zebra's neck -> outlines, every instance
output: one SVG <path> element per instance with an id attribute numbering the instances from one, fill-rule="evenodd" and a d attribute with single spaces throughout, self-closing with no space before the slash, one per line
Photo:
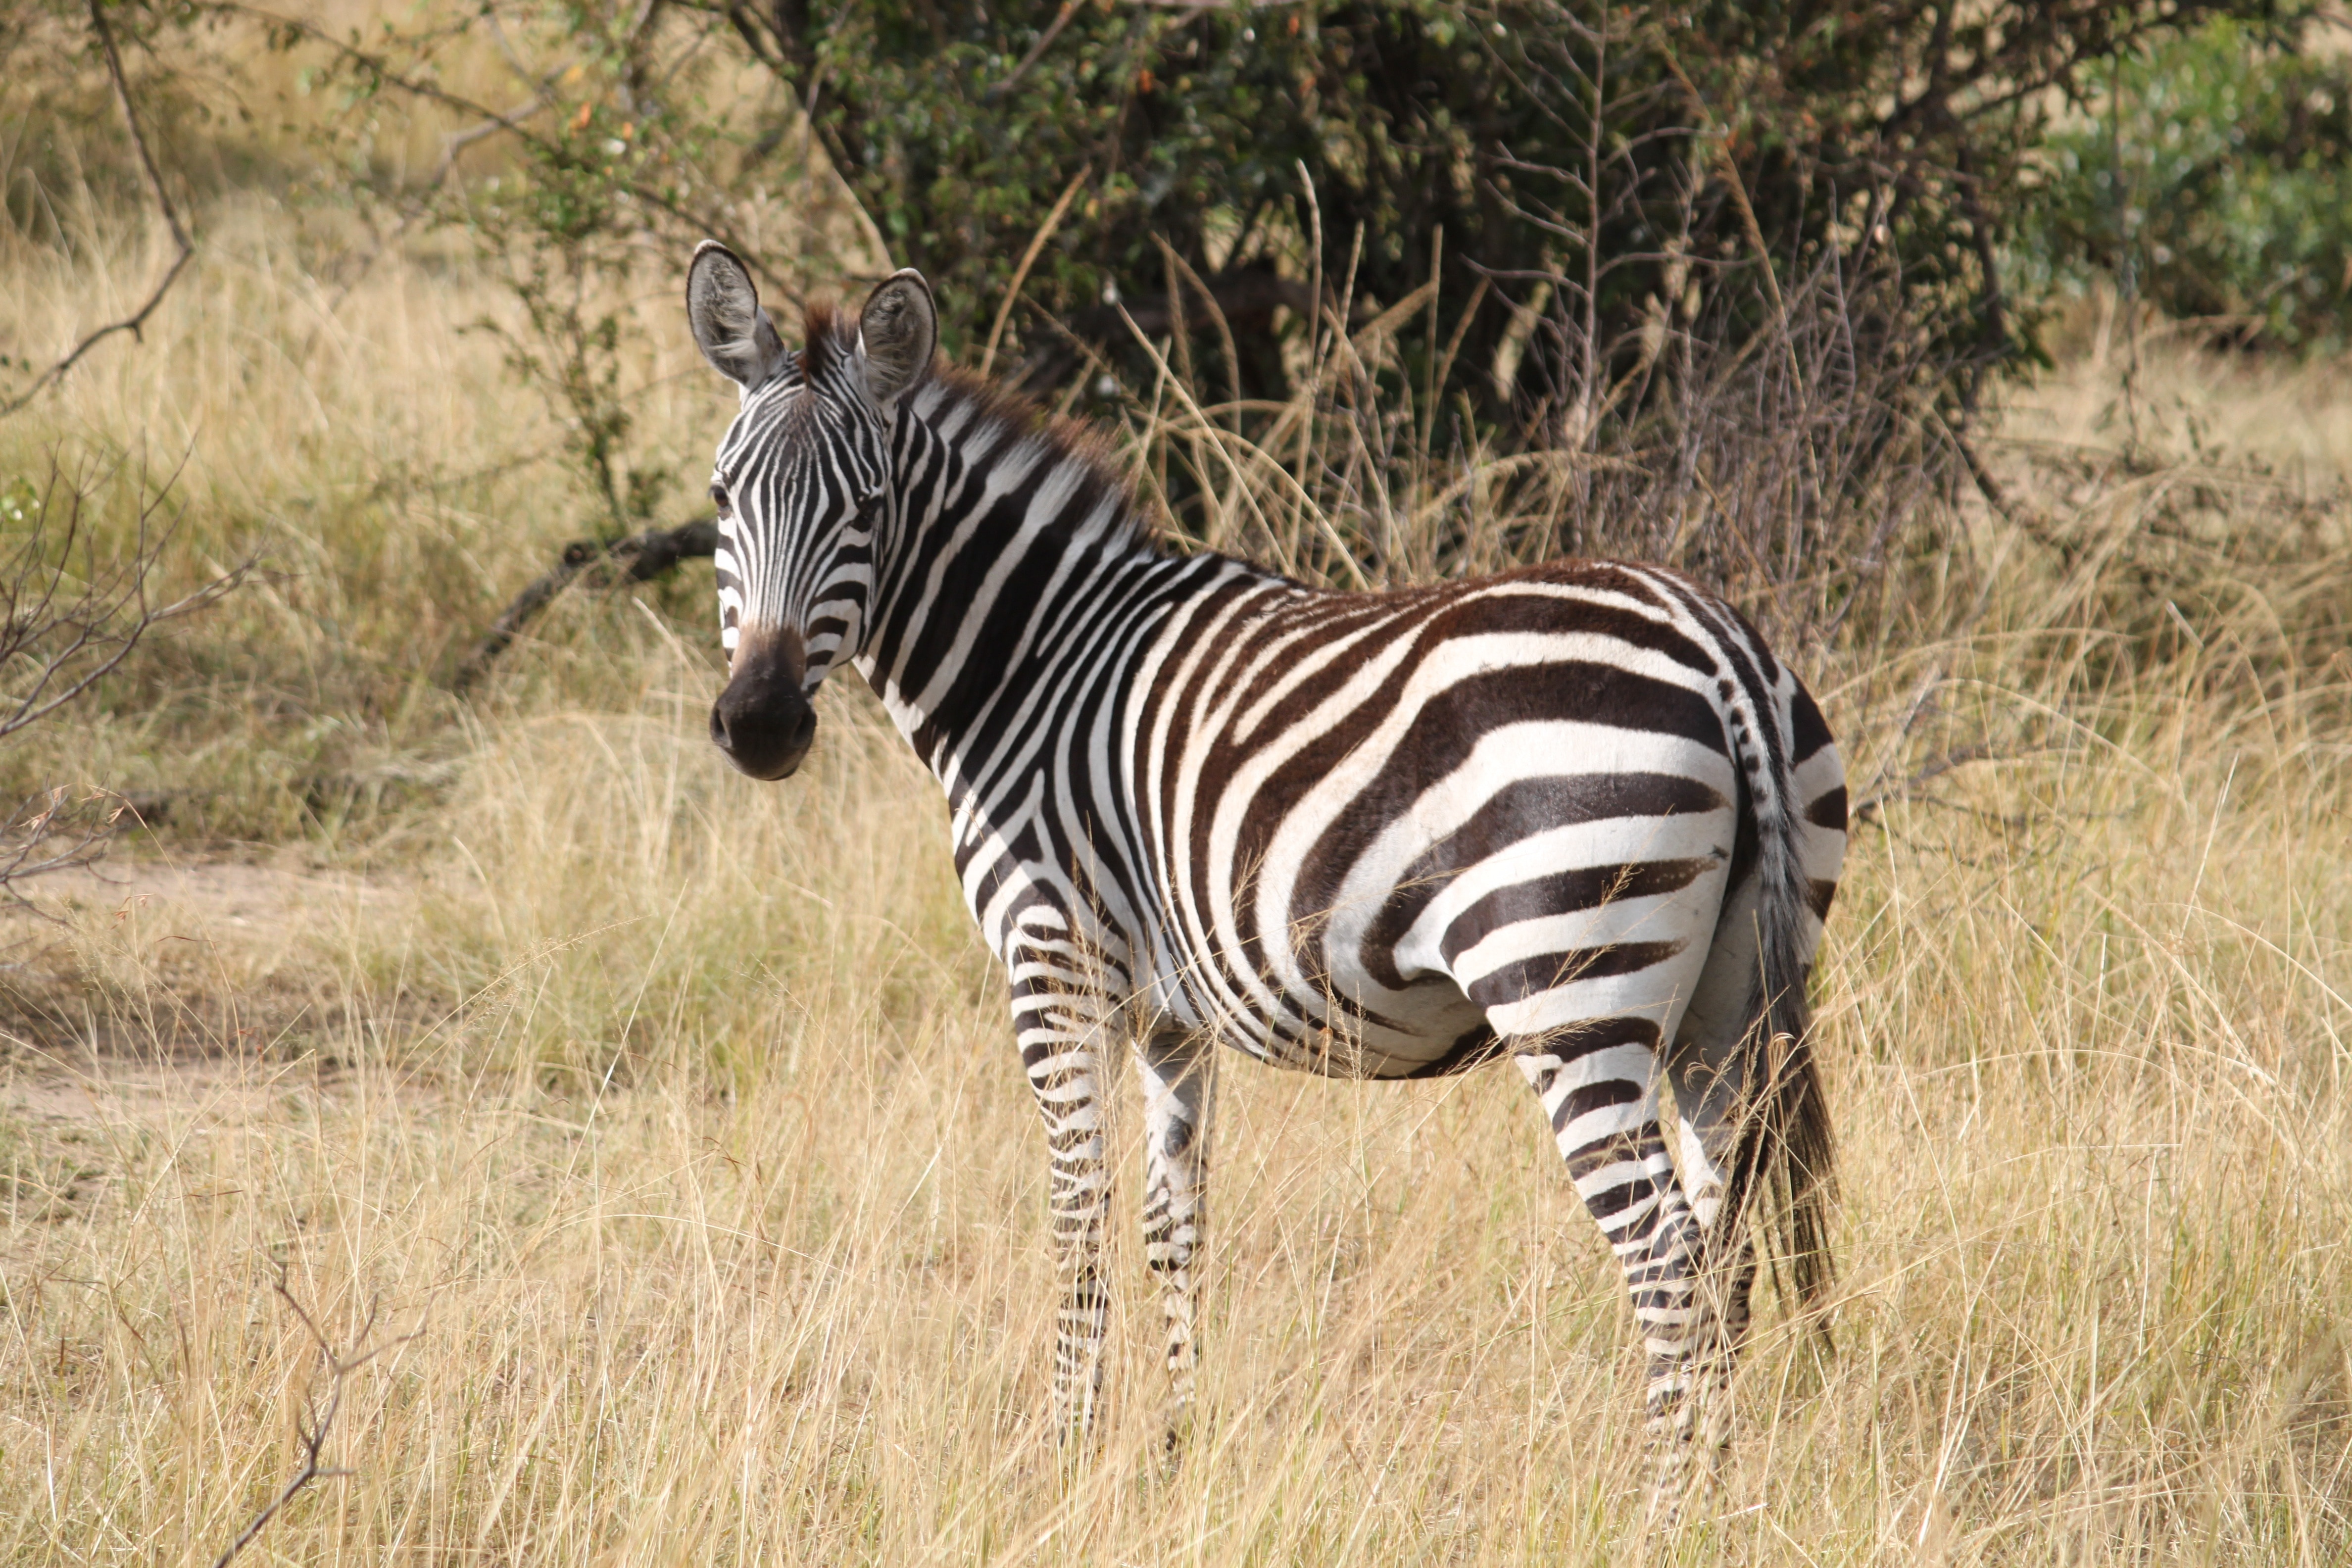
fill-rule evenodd
<path id="1" fill-rule="evenodd" d="M 874 605 L 857 666 L 953 800 L 962 801 L 1046 728 L 1047 705 L 1065 707 L 1075 688 L 1117 688 L 1130 672 L 1140 639 L 1173 603 L 1215 581 L 1265 575 L 1222 556 L 1172 557 L 1152 544 L 1128 489 L 1105 451 L 1080 431 L 1046 423 L 978 382 L 942 372 L 912 395 L 894 434 L 895 508 L 879 548 Z"/>

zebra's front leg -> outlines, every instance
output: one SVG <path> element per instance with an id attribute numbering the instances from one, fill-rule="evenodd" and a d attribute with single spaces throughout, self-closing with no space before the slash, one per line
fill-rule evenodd
<path id="1" fill-rule="evenodd" d="M 1065 1436 L 1084 1436 L 1093 1426 L 1100 1394 L 1108 1300 L 1099 1259 L 1108 1186 L 1100 1089 L 1102 1045 L 1112 1009 L 1089 991 L 1055 984 L 1067 978 L 1066 967 L 1053 954 L 1024 954 L 1013 960 L 1014 1018 L 1024 1065 L 1045 1121 L 1050 1157 L 1049 1221 L 1055 1250 L 1060 1297 L 1052 1385 L 1055 1420 Z"/>
<path id="2" fill-rule="evenodd" d="M 1145 1108 L 1147 1181 L 1141 1214 L 1147 1263 L 1160 1282 L 1169 1388 L 1165 1435 L 1171 1447 L 1180 1439 L 1193 1394 L 1197 1357 L 1195 1336 L 1196 1263 L 1203 1218 L 1210 1082 L 1214 1044 L 1205 1037 L 1162 1031 L 1138 1037 L 1135 1051 Z"/>
<path id="3" fill-rule="evenodd" d="M 1647 1515 L 1654 1523 L 1673 1524 L 1689 1487 L 1703 1378 L 1719 1333 L 1703 1280 L 1703 1237 L 1683 1193 L 1661 1123 L 1656 1026 L 1643 1018 L 1621 1017 L 1591 1022 L 1517 1054 L 1517 1064 L 1540 1098 L 1572 1181 L 1621 1263 L 1647 1359 L 1645 1409 L 1653 1461 Z"/>

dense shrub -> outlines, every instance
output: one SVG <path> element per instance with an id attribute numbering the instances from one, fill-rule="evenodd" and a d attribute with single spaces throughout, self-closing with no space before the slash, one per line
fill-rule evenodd
<path id="1" fill-rule="evenodd" d="M 1428 279 L 1442 244 L 1441 312 L 1447 320 L 1485 293 L 1454 362 L 1486 404 L 1539 401 L 1565 361 L 1623 366 L 1664 309 L 1738 338 L 1773 318 L 1764 258 L 1787 279 L 1831 265 L 1895 274 L 1898 319 L 1874 321 L 1887 342 L 1926 334 L 1937 369 L 1965 399 L 1981 370 L 2019 348 L 2022 313 L 2001 268 L 2049 106 L 2090 89 L 2085 71 L 2207 14 L 2272 17 L 2271 3 L 2001 3 L 1967 10 L 1916 0 L 1851 4 L 1329 4 L 1185 10 L 1042 3 L 961 7 L 927 0 L 753 6 L 699 0 L 722 11 L 751 49 L 814 110 L 820 135 L 901 258 L 946 286 L 951 345 L 983 335 L 1022 257 L 1074 182 L 1078 191 L 1026 283 L 1042 312 L 1098 342 L 1118 338 L 1115 296 L 1149 329 L 1169 321 L 1167 244 L 1227 309 L 1259 324 L 1312 272 L 1372 303 L 1393 303 Z M 1076 356 L 1050 328 L 1024 331 L 1033 378 L 1053 380 Z M 1559 328 L 1506 352 L 1526 309 L 1552 307 Z M 1261 352 L 1247 369 L 1261 385 L 1279 376 L 1279 358 Z M 1736 310 L 1703 310 L 1718 289 L 1739 296 Z"/>
<path id="2" fill-rule="evenodd" d="M 941 289 L 950 350 L 973 356 L 1003 313 L 1019 378 L 1042 390 L 1128 337 L 1115 303 L 1155 333 L 1213 299 L 1233 325 L 1245 391 L 1282 391 L 1280 331 L 1343 301 L 1364 315 L 1437 279 L 1437 315 L 1465 327 L 1445 365 L 1482 417 L 1551 440 L 1534 414 L 1587 404 L 1647 356 L 1661 331 L 1708 331 L 1731 346 L 1778 321 L 1797 284 L 1828 271 L 1879 286 L 1856 350 L 1923 353 L 1937 393 L 1969 404 L 1985 368 L 2019 351 L 2032 308 L 2004 276 L 2050 112 L 2093 91 L 2106 62 L 2155 48 L 2182 27 L 2219 16 L 2280 25 L 2308 0 L 2005 0 L 1965 9 L 1925 0 L 1603 5 L 1598 0 L 1414 0 L 1223 7 L 926 0 L 675 0 L 667 6 L 591 0 L 555 8 L 503 0 L 355 42 L 302 26 L 282 36 L 305 48 L 324 42 L 367 124 L 386 95 L 461 105 L 438 75 L 457 39 L 500 18 L 500 40 L 541 50 L 514 74 L 538 108 L 513 131 L 535 195 L 467 206 L 478 233 L 582 254 L 621 229 L 730 233 L 736 206 L 814 134 L 899 261 L 922 268 Z M 739 89 L 746 68 L 784 90 L 751 101 Z M 1020 310 L 1004 304 L 1033 248 Z M 773 277 L 806 269 L 761 256 Z"/>
<path id="3" fill-rule="evenodd" d="M 1578 476 L 1544 501 L 1552 546 L 1658 555 L 1786 586 L 1824 571 L 1874 572 L 1924 492 L 1960 473 L 1966 426 L 1987 373 L 2031 350 L 2034 314 L 2051 279 L 2099 262 L 2096 199 L 2077 222 L 2042 150 L 2054 115 L 2072 137 L 2099 90 L 2158 62 L 2185 26 L 2210 50 L 2295 26 L 2307 0 L 1895 0 L 1602 4 L 1601 0 L 1419 0 L 1232 6 L 948 1 L 487 0 L 360 35 L 275 17 L 275 41 L 303 58 L 303 89 L 339 96 L 337 198 L 381 205 L 379 233 L 456 224 L 513 285 L 521 324 L 503 327 L 511 369 L 549 395 L 614 538 L 683 494 L 675 454 L 641 449 L 622 363 L 631 295 L 704 234 L 728 239 L 765 275 L 779 303 L 852 279 L 808 252 L 822 226 L 788 209 L 839 174 L 895 263 L 919 266 L 940 289 L 948 349 L 1042 395 L 1147 397 L 1162 352 L 1244 440 L 1269 435 L 1303 389 L 1353 429 L 1335 458 L 1339 494 L 1450 493 L 1463 467 L 1500 454 L 1552 453 Z M 397 102 L 456 133 L 427 169 L 384 156 L 385 110 Z M 1159 496 L 1178 528 L 1213 538 L 1201 476 L 1153 457 Z M 215 4 L 120 15 L 157 59 L 190 23 L 257 14 Z M 1377 354 L 1343 396 L 1326 377 L 1336 333 L 1382 321 Z M 1374 570 L 1377 528 L 1341 540 Z M 1850 582 L 1805 601 L 1851 605 Z"/>
<path id="4" fill-rule="evenodd" d="M 2037 159 L 2047 180 L 2024 211 L 2019 254 L 2032 284 L 2081 284 L 2096 276 L 2177 317 L 2207 319 L 2237 342 L 2294 346 L 2341 342 L 2352 325 L 2352 55 L 2304 48 L 2297 34 L 2225 19 L 2126 52 L 2088 79 L 2080 112 L 2052 131 Z"/>

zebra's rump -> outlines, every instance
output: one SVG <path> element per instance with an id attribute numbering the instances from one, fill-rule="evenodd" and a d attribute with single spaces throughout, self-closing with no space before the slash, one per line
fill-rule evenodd
<path id="1" fill-rule="evenodd" d="M 1644 1016 L 1669 1037 L 1694 986 L 1727 897 L 1756 862 L 1757 781 L 1829 743 L 1809 698 L 1729 609 L 1673 574 L 1607 563 L 1561 563 L 1484 581 L 1394 595 L 1321 595 L 1286 584 L 1225 595 L 1170 624 L 1131 738 L 1167 929 L 1156 944 L 1182 976 L 1179 1008 L 1255 1054 L 1317 1070 L 1386 1078 L 1458 1069 L 1495 1054 L 1493 1034 L 1537 1025 L 1512 1011 L 1548 995 L 1547 1016 Z"/>

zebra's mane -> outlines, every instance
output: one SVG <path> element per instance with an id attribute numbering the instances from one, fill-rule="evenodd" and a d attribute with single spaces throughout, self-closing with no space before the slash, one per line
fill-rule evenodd
<path id="1" fill-rule="evenodd" d="M 1118 461 L 1108 434 L 1097 426 L 1049 413 L 1030 398 L 960 367 L 942 363 L 934 367 L 931 379 L 938 387 L 939 418 L 954 407 L 970 410 L 962 426 L 967 433 L 992 427 L 1005 448 L 1024 439 L 1044 448 L 1045 456 L 1038 469 L 1039 479 L 1070 472 L 1091 495 L 1116 497 L 1118 505 L 1118 536 L 1129 545 L 1158 553 L 1157 541 L 1129 476 Z M 1073 508 L 1073 516 L 1092 509 Z"/>
<path id="2" fill-rule="evenodd" d="M 1051 414 L 1028 397 L 955 365 L 936 361 L 927 380 L 908 394 L 934 425 L 954 427 L 959 445 L 985 431 L 996 437 L 986 444 L 992 450 L 1008 450 L 1024 440 L 1045 449 L 1036 475 L 1068 474 L 1089 497 L 1116 497 L 1118 521 L 1112 539 L 1142 552 L 1165 554 L 1107 434 L 1092 425 Z M 801 371 L 804 383 L 813 384 L 845 363 L 855 352 L 858 329 L 856 316 L 827 304 L 811 304 L 804 312 L 804 344 Z M 1078 516 L 1095 509 L 1076 509 Z"/>
<path id="3" fill-rule="evenodd" d="M 805 308 L 803 319 L 803 347 L 800 368 L 804 384 L 814 384 L 846 361 L 855 345 L 857 329 L 855 320 L 828 303 L 812 303 Z"/>

